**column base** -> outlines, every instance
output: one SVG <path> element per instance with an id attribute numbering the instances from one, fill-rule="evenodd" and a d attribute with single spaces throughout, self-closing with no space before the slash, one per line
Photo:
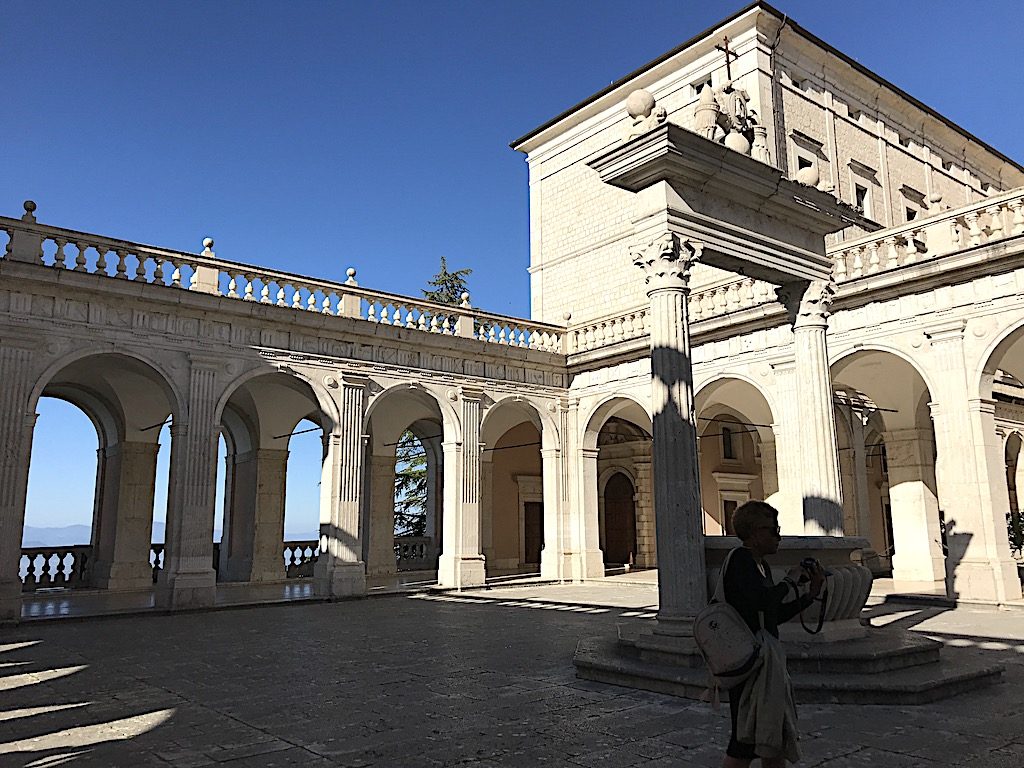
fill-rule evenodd
<path id="1" fill-rule="evenodd" d="M 542 579 L 552 581 L 571 581 L 573 577 L 573 557 L 571 553 L 559 552 L 553 550 L 549 553 L 548 549 L 543 549 L 541 553 L 540 574 Z"/>
<path id="2" fill-rule="evenodd" d="M 949 593 L 951 597 L 998 603 L 1021 599 L 1022 591 L 1015 561 L 1011 560 L 1004 561 L 997 560 L 981 561 L 962 561 L 958 563 L 947 561 L 949 572 Z"/>
<path id="3" fill-rule="evenodd" d="M 216 574 L 212 568 L 206 571 L 166 574 L 162 572 L 156 588 L 156 606 L 168 610 L 183 610 L 209 607 L 215 605 L 216 591 Z"/>
<path id="4" fill-rule="evenodd" d="M 569 553 L 568 557 L 572 557 L 572 580 L 578 581 L 603 578 L 605 573 L 603 553 L 599 548 L 591 550 L 584 550 L 577 553 Z"/>
<path id="5" fill-rule="evenodd" d="M 362 561 L 351 563 L 335 563 L 329 570 L 315 571 L 314 586 L 317 595 L 331 598 L 364 597 L 367 591 L 365 565 Z"/>
<path id="6" fill-rule="evenodd" d="M 111 590 L 126 590 L 149 589 L 153 587 L 153 567 L 147 562 L 123 563 L 96 563 L 93 570 L 92 585 L 97 588 Z"/>
<path id="7" fill-rule="evenodd" d="M 442 554 L 439 559 L 438 566 L 438 586 L 459 589 L 484 585 L 486 581 L 485 562 L 482 555 L 460 556 Z"/>

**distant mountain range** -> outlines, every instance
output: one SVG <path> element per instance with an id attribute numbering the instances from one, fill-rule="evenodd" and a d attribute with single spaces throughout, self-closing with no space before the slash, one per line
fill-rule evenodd
<path id="1" fill-rule="evenodd" d="M 60 527 L 39 527 L 25 525 L 22 540 L 22 547 L 27 548 L 78 545 L 86 545 L 90 543 L 91 535 L 91 527 L 87 525 L 72 525 Z M 293 541 L 314 540 L 318 538 L 318 532 L 287 532 L 284 540 Z M 163 542 L 165 538 L 165 524 L 161 522 L 155 522 L 153 526 L 152 542 Z M 221 537 L 221 529 L 214 529 L 214 541 L 219 541 Z"/>

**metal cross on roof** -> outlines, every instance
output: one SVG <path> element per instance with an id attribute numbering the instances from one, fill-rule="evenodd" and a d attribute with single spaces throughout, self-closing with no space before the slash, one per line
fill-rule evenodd
<path id="1" fill-rule="evenodd" d="M 727 79 L 731 81 L 732 80 L 731 71 L 731 61 L 730 56 L 734 58 L 738 58 L 738 54 L 729 49 L 729 39 L 727 35 L 723 37 L 723 45 L 716 45 L 716 49 L 723 51 L 725 54 L 725 59 L 727 74 Z"/>

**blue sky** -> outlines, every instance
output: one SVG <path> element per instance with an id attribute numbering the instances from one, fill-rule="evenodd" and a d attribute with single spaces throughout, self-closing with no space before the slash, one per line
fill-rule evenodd
<path id="1" fill-rule="evenodd" d="M 196 252 L 209 234 L 219 256 L 338 280 L 353 265 L 363 286 L 417 295 L 444 254 L 453 268 L 470 267 L 474 306 L 522 316 L 528 313 L 528 232 L 526 166 L 507 143 L 744 5 L 720 0 L 513 2 L 28 2 L 5 0 L 0 31 L 0 65 L 6 88 L 0 126 L 0 214 L 18 216 L 25 198 L 37 201 L 39 221 Z M 779 0 L 775 5 L 800 24 L 1012 157 L 1024 162 L 1024 69 L 1021 65 L 1018 1 L 965 4 L 951 0 L 839 3 Z M 96 442 L 84 417 L 71 421 L 44 404 L 37 432 L 29 514 L 30 524 L 89 522 Z M 289 504 L 315 510 L 315 482 L 290 482 Z M 314 434 L 306 450 L 295 440 L 296 463 L 316 463 L 319 447 Z"/>

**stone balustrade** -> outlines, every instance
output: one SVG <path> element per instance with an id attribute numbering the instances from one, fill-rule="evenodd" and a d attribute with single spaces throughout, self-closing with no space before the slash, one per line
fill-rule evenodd
<path id="1" fill-rule="evenodd" d="M 89 570 L 92 551 L 91 544 L 60 546 L 23 548 L 20 571 L 24 592 L 53 588 L 80 588 L 89 586 Z M 395 536 L 394 541 L 397 570 L 431 570 L 436 568 L 437 552 L 432 537 Z M 318 540 L 294 540 L 281 543 L 286 578 L 304 578 L 313 576 L 313 569 L 320 553 Z M 154 585 L 163 567 L 165 548 L 164 543 L 156 542 L 149 546 Z M 214 541 L 212 564 L 214 571 L 218 569 L 222 544 Z"/>
<path id="2" fill-rule="evenodd" d="M 84 586 L 88 583 L 91 547 L 87 545 L 62 546 L 27 548 L 22 549 L 21 567 L 22 591 L 27 592 L 55 588 L 72 588 Z"/>
<path id="3" fill-rule="evenodd" d="M 52 268 L 195 291 L 243 301 L 355 319 L 418 331 L 471 338 L 485 342 L 561 353 L 564 327 L 484 312 L 472 308 L 465 293 L 460 307 L 360 287 L 355 279 L 356 269 L 349 268 L 345 282 L 333 282 L 217 258 L 212 250 L 213 239 L 204 240 L 204 250 L 198 254 L 160 248 L 36 223 L 34 216 L 35 205 L 28 201 L 23 219 L 0 217 L 0 233 L 6 233 L 7 241 L 2 253 L 4 258 L 47 266 Z"/>
<path id="4" fill-rule="evenodd" d="M 942 256 L 1024 234 L 1024 191 L 1017 189 L 960 208 L 947 210 L 850 241 L 837 244 L 829 249 L 834 262 L 833 274 L 837 283 L 880 272 L 936 259 Z"/>

